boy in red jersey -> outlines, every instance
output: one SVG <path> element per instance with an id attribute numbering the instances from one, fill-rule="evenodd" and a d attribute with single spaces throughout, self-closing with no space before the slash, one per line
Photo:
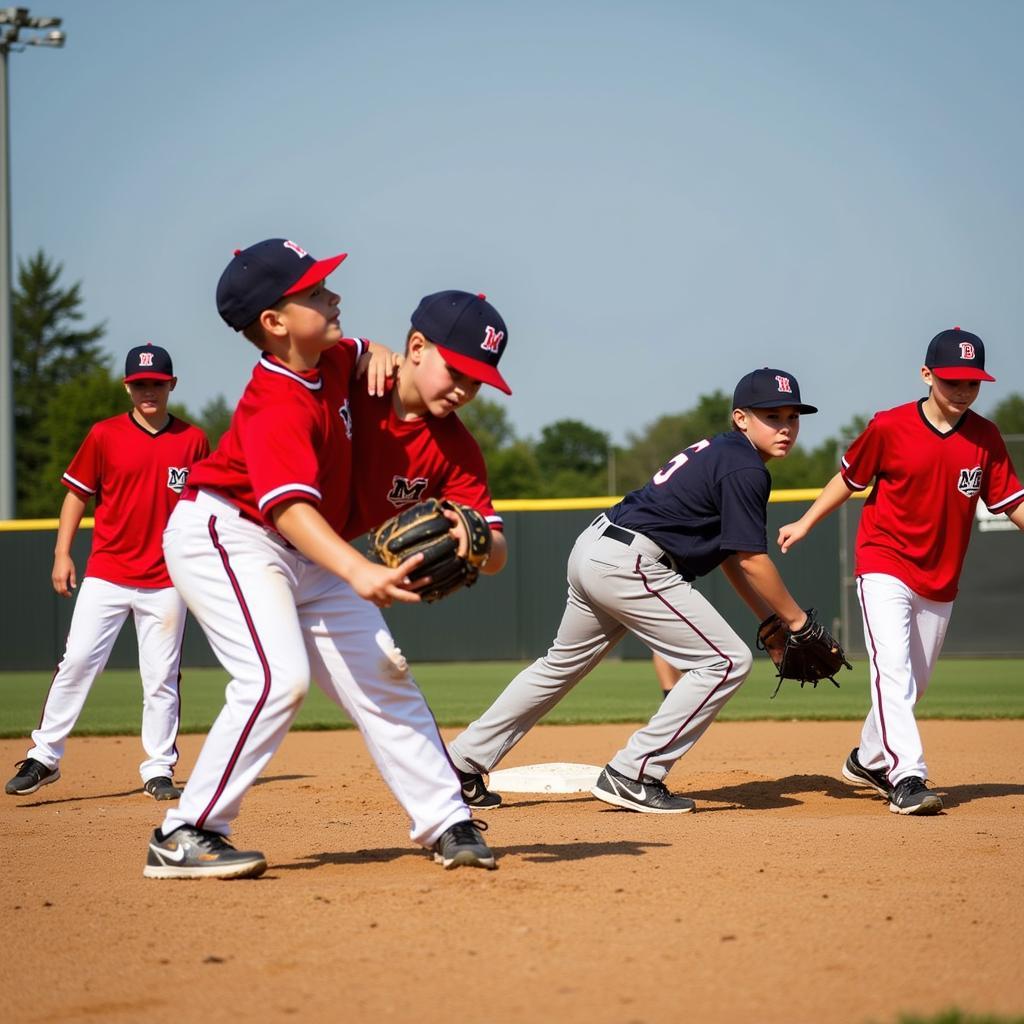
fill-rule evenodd
<path id="1" fill-rule="evenodd" d="M 172 800 L 181 794 L 172 781 L 178 753 L 175 743 L 179 716 L 179 668 L 186 609 L 167 572 L 161 546 L 161 534 L 182 490 L 192 464 L 210 453 L 204 432 L 167 413 L 168 398 L 176 383 L 170 355 L 162 348 L 149 344 L 131 349 L 126 358 L 124 381 L 133 411 L 98 422 L 91 429 L 61 480 L 68 489 L 61 510 L 51 579 L 56 593 L 69 598 L 78 581 L 70 549 L 90 499 L 95 498 L 95 523 L 91 551 L 73 613 L 66 648 L 48 693 L 30 752 L 4 790 L 10 795 L 28 795 L 60 778 L 59 762 L 95 679 L 104 668 L 127 615 L 132 612 L 138 637 L 140 673 L 143 685 L 142 744 L 148 756 L 139 767 L 145 793 L 159 800 Z"/>
<path id="2" fill-rule="evenodd" d="M 456 413 L 476 396 L 483 382 L 511 395 L 510 389 L 497 367 L 508 342 L 508 330 L 499 312 L 481 295 L 451 290 L 425 296 L 412 314 L 404 359 L 393 384 L 386 384 L 383 394 L 375 397 L 359 388 L 353 395 L 353 421 L 358 443 L 355 451 L 354 476 L 360 481 L 344 536 L 350 540 L 375 527 L 405 507 L 434 496 L 476 508 L 486 519 L 492 530 L 492 551 L 482 572 L 497 574 L 507 563 L 507 546 L 500 515 L 495 511 L 488 488 L 486 469 L 479 446 Z M 496 806 L 500 801 L 481 786 L 479 776 L 457 770 L 466 803 L 481 809 Z M 469 544 L 457 516 L 450 514 L 461 554 Z"/>
<path id="3" fill-rule="evenodd" d="M 875 480 L 875 488 L 865 503 L 857 535 L 855 572 L 869 658 L 872 708 L 864 723 L 859 747 L 852 750 L 842 769 L 845 779 L 886 796 L 894 813 L 927 815 L 942 811 L 941 797 L 927 789 L 928 773 L 913 706 L 923 696 L 943 645 L 979 496 L 993 513 L 1006 513 L 1019 529 L 1024 529 L 1024 492 L 996 426 L 970 410 L 983 380 L 995 380 L 986 371 L 982 339 L 957 327 L 937 334 L 929 345 L 920 375 L 929 388 L 928 397 L 877 414 L 847 452 L 840 470 L 798 522 L 781 527 L 778 541 L 783 552 L 807 535 L 816 523 Z"/>
<path id="4" fill-rule="evenodd" d="M 180 800 L 151 838 L 144 874 L 150 878 L 255 877 L 267 868 L 262 852 L 236 850 L 225 840 L 244 796 L 282 741 L 313 679 L 342 706 L 363 734 L 381 773 L 412 820 L 411 836 L 448 867 L 464 864 L 493 868 L 494 858 L 471 819 L 431 713 L 395 647 L 377 606 L 419 601 L 407 577 L 420 555 L 393 569 L 371 563 L 339 536 L 350 514 L 352 444 L 350 380 L 366 347 L 362 341 L 341 339 L 338 297 L 324 281 L 346 256 L 317 261 L 292 241 L 271 238 L 236 253 L 217 285 L 220 316 L 263 352 L 217 452 L 196 469 L 164 535 L 164 550 L 171 576 L 231 678 L 224 707 L 211 729 Z"/>

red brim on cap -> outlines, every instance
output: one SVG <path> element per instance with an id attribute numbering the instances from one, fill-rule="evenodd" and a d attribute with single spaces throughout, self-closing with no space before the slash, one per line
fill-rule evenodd
<path id="1" fill-rule="evenodd" d="M 983 370 L 972 367 L 953 367 L 929 368 L 936 377 L 948 381 L 962 380 L 995 381 L 996 379 Z"/>
<path id="2" fill-rule="evenodd" d="M 291 295 L 323 280 L 333 272 L 347 257 L 347 252 L 324 260 L 318 260 L 303 273 L 302 277 L 286 291 L 283 295 Z"/>
<path id="3" fill-rule="evenodd" d="M 169 381 L 175 379 L 173 375 L 157 372 L 140 371 L 129 376 L 123 377 L 123 382 L 127 383 L 138 380 L 148 380 Z"/>
<path id="4" fill-rule="evenodd" d="M 511 389 L 499 372 L 497 368 L 488 363 L 471 358 L 442 346 L 437 346 L 446 362 L 456 370 L 474 379 L 495 387 L 508 395 L 512 394 Z"/>

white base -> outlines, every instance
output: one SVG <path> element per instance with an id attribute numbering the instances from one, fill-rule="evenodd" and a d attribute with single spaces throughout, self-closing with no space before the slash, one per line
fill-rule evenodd
<path id="1" fill-rule="evenodd" d="M 487 788 L 499 792 L 540 794 L 545 793 L 569 793 L 590 792 L 603 768 L 585 764 L 561 763 L 550 763 L 523 766 L 495 771 L 488 776 Z"/>

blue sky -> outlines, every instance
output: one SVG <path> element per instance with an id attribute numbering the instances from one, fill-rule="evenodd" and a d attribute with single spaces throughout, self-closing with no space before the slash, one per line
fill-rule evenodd
<path id="1" fill-rule="evenodd" d="M 804 421 L 803 441 L 814 445 L 857 416 L 922 394 L 918 371 L 929 338 L 957 323 L 985 338 L 994 384 L 984 385 L 979 410 L 1024 387 L 1021 100 L 1024 95 L 1024 5 L 1013 0 L 843 3 L 819 0 L 420 2 L 335 2 L 49 0 L 31 13 L 64 17 L 65 50 L 30 49 L 10 56 L 13 239 L 16 258 L 40 247 L 65 266 L 65 282 L 81 280 L 90 321 L 106 320 L 111 354 L 149 339 L 172 350 L 180 380 L 178 396 L 195 410 L 220 392 L 233 404 L 249 376 L 256 351 L 219 321 L 212 295 L 231 250 L 268 236 L 291 237 L 317 256 L 350 252 L 331 284 L 342 293 L 345 330 L 399 346 L 420 296 L 446 287 L 486 292 L 508 322 L 510 343 L 501 367 L 514 396 L 487 389 L 525 436 L 564 416 L 581 419 L 621 441 L 661 414 L 677 412 L 759 365 L 786 367 L 821 413 Z"/>

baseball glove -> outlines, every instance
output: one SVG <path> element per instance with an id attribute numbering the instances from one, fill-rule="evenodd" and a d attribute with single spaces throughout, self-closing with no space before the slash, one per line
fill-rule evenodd
<path id="1" fill-rule="evenodd" d="M 490 528 L 482 515 L 472 507 L 431 498 L 402 511 L 381 525 L 371 536 L 370 559 L 393 568 L 415 554 L 423 552 L 423 560 L 410 575 L 410 579 L 417 580 L 430 576 L 430 582 L 418 592 L 422 600 L 428 603 L 435 602 L 461 588 L 473 585 L 490 554 L 492 541 Z M 469 541 L 469 550 L 464 558 L 457 554 L 458 544 L 451 532 L 454 524 L 443 514 L 446 510 L 455 513 L 461 521 Z"/>
<path id="2" fill-rule="evenodd" d="M 808 681 L 816 687 L 820 680 L 827 678 L 838 688 L 839 684 L 833 676 L 844 666 L 852 670 L 842 647 L 816 618 L 814 610 L 809 608 L 805 625 L 798 632 L 791 632 L 775 614 L 763 621 L 758 629 L 757 648 L 767 652 L 777 669 L 778 683 L 772 697 L 776 697 L 783 680 L 792 679 L 800 682 L 801 687 Z"/>

